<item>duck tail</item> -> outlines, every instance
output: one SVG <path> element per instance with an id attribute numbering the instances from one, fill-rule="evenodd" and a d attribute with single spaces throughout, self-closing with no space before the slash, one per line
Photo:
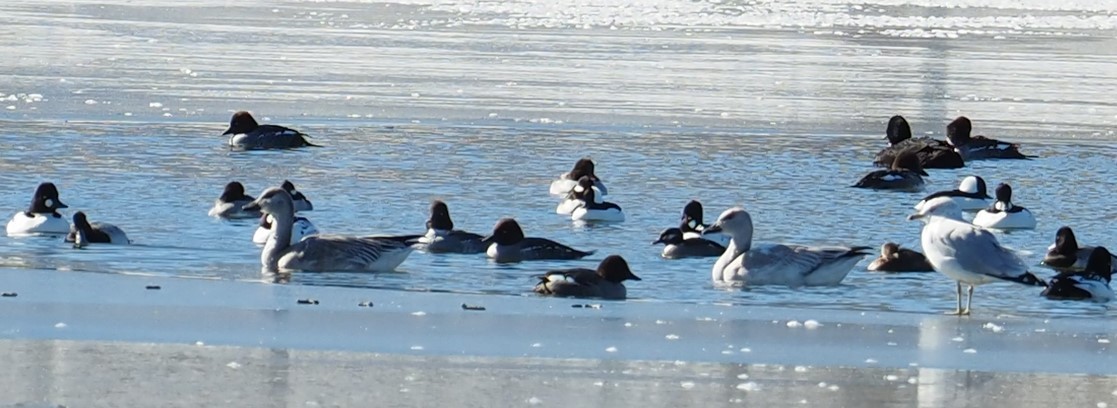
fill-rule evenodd
<path id="1" fill-rule="evenodd" d="M 848 250 L 848 255 L 872 255 L 872 248 L 867 246 L 853 246 Z"/>
<path id="2" fill-rule="evenodd" d="M 1036 286 L 1041 286 L 1046 288 L 1048 286 L 1046 282 L 1035 275 L 1029 272 L 1025 272 L 1025 273 L 1015 278 L 1009 278 L 1005 280 L 1007 280 L 1027 285 Z"/>

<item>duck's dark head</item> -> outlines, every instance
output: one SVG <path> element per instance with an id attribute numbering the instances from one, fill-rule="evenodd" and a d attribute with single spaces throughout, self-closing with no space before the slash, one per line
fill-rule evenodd
<path id="1" fill-rule="evenodd" d="M 900 153 L 893 161 L 891 170 L 905 170 L 914 172 L 922 176 L 929 176 L 923 169 L 920 159 L 914 150 L 908 150 Z"/>
<path id="2" fill-rule="evenodd" d="M 971 138 L 972 125 L 970 120 L 964 116 L 960 116 L 947 125 L 947 141 L 954 146 L 961 146 L 967 144 Z"/>
<path id="3" fill-rule="evenodd" d="M 1075 255 L 1079 248 L 1074 231 L 1068 226 L 1063 226 L 1056 231 L 1055 252 L 1069 256 Z"/>
<path id="4" fill-rule="evenodd" d="M 59 209 L 68 208 L 68 206 L 60 201 L 59 193 L 55 185 L 50 182 L 44 182 L 38 185 L 29 208 L 29 212 L 34 213 L 53 213 Z"/>
<path id="5" fill-rule="evenodd" d="M 79 212 L 74 213 L 72 217 L 73 224 L 75 228 L 80 231 L 88 231 L 92 229 L 90 224 L 85 213 L 81 211 L 77 211 Z"/>
<path id="6" fill-rule="evenodd" d="M 513 245 L 521 242 L 525 238 L 524 233 L 517 221 L 512 218 L 501 218 L 494 227 L 492 234 L 488 237 L 484 238 L 482 242 L 486 244 L 495 243 L 502 245 Z"/>
<path id="7" fill-rule="evenodd" d="M 588 176 L 593 181 L 599 180 L 595 173 L 595 164 L 590 158 L 582 158 L 577 161 L 569 175 L 570 179 L 577 180 L 584 176 Z"/>
<path id="8" fill-rule="evenodd" d="M 1006 183 L 1000 183 L 995 190 L 996 200 L 1000 202 L 1007 203 L 1012 203 L 1012 189 L 1010 185 Z"/>
<path id="9" fill-rule="evenodd" d="M 433 200 L 430 206 L 430 214 L 426 225 L 428 229 L 432 229 L 444 231 L 452 231 L 454 227 L 448 208 L 447 204 L 440 200 Z"/>
<path id="10" fill-rule="evenodd" d="M 234 113 L 230 121 L 230 126 L 222 135 L 239 134 L 246 133 L 256 129 L 259 125 L 250 113 L 246 111 L 239 111 Z"/>
<path id="11" fill-rule="evenodd" d="M 295 208 L 299 211 L 309 211 L 313 210 L 313 204 L 304 194 L 297 190 L 293 183 L 288 180 L 284 180 L 282 187 L 285 190 L 290 194 L 295 202 L 301 202 L 301 208 Z"/>
<path id="12" fill-rule="evenodd" d="M 1084 271 L 1096 274 L 1104 278 L 1107 282 L 1111 280 L 1112 270 L 1112 256 L 1106 248 L 1098 245 L 1091 253 Z"/>
<path id="13" fill-rule="evenodd" d="M 606 280 L 611 282 L 618 283 L 628 280 L 634 280 L 638 281 L 642 279 L 632 273 L 626 261 L 620 255 L 611 255 L 602 260 L 597 269 L 597 273 Z"/>
<path id="14" fill-rule="evenodd" d="M 886 129 L 886 137 L 891 145 L 893 145 L 912 138 L 912 131 L 906 119 L 899 115 L 895 115 L 890 119 Z"/>
<path id="15" fill-rule="evenodd" d="M 652 245 L 658 244 L 673 245 L 677 245 L 684 242 L 684 236 L 682 231 L 678 228 L 669 228 L 664 230 L 656 241 L 652 242 Z"/>
<path id="16" fill-rule="evenodd" d="M 251 197 L 247 196 L 243 184 L 237 181 L 232 181 L 227 183 L 219 199 L 224 202 L 231 202 L 246 199 L 251 199 Z"/>
<path id="17" fill-rule="evenodd" d="M 702 204 L 696 200 L 690 200 L 684 207 L 681 218 L 681 222 L 685 225 L 696 227 L 703 223 L 704 216 Z"/>
<path id="18" fill-rule="evenodd" d="M 574 197 L 587 202 L 593 202 L 595 198 L 594 183 L 592 179 L 588 176 L 583 176 L 577 179 L 577 184 L 572 191 Z"/>

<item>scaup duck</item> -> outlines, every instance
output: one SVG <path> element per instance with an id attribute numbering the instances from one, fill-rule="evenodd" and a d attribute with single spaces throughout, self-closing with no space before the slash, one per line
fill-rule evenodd
<path id="1" fill-rule="evenodd" d="M 1080 246 L 1072 229 L 1066 225 L 1057 230 L 1055 243 L 1050 246 L 1042 262 L 1044 264 L 1060 272 L 1066 272 L 1079 271 L 1085 269 L 1089 258 L 1095 247 L 1093 246 Z M 1117 266 L 1117 261 L 1111 263 Z"/>
<path id="2" fill-rule="evenodd" d="M 473 233 L 455 229 L 446 203 L 440 200 L 434 200 L 430 207 L 430 214 L 426 224 L 428 233 L 419 239 L 422 248 L 431 253 L 451 253 L 474 254 L 485 253 L 486 247 L 483 242 L 483 236 Z"/>
<path id="3" fill-rule="evenodd" d="M 1111 281 L 1113 257 L 1105 247 L 1100 246 L 1093 249 L 1090 254 L 1084 270 L 1077 272 L 1063 272 L 1051 279 L 1047 287 L 1042 293 L 1046 298 L 1056 300 L 1091 300 L 1097 302 L 1108 302 L 1114 298 L 1114 293 L 1109 285 Z"/>
<path id="4" fill-rule="evenodd" d="M 209 216 L 231 219 L 259 218 L 262 212 L 255 210 L 244 210 L 244 206 L 255 199 L 251 196 L 245 194 L 245 187 L 239 182 L 233 181 L 226 184 L 222 194 L 215 200 L 214 205 L 209 212 Z"/>
<path id="5" fill-rule="evenodd" d="M 919 159 L 922 168 L 951 169 L 964 167 L 965 163 L 960 154 L 951 146 L 945 142 L 928 137 L 913 138 L 910 126 L 902 116 L 896 115 L 889 120 L 886 131 L 886 137 L 890 145 L 879 152 L 874 160 L 874 164 L 881 167 L 890 167 L 898 154 L 907 151 L 914 151 Z"/>
<path id="6" fill-rule="evenodd" d="M 964 116 L 959 116 L 947 126 L 947 140 L 962 156 L 966 160 L 999 159 L 1028 159 L 1029 157 L 1021 153 L 1017 144 L 1003 142 L 983 136 L 971 136 L 972 126 L 971 120 Z"/>

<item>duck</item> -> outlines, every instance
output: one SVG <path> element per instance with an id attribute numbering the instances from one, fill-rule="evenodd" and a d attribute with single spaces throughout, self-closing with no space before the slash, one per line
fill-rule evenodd
<path id="1" fill-rule="evenodd" d="M 966 176 L 959 184 L 958 188 L 952 190 L 936 192 L 925 197 L 918 202 L 914 207 L 918 211 L 925 203 L 934 198 L 941 197 L 946 197 L 956 202 L 963 211 L 979 211 L 989 206 L 988 199 L 993 198 L 988 195 L 985 180 L 979 176 Z"/>
<path id="2" fill-rule="evenodd" d="M 919 158 L 914 151 L 905 151 L 897 155 L 889 169 L 872 171 L 859 180 L 853 187 L 880 190 L 911 191 L 921 191 L 925 183 L 921 176 L 928 176 L 920 164 Z"/>
<path id="3" fill-rule="evenodd" d="M 947 126 L 947 142 L 954 147 L 966 161 L 989 159 L 1028 159 L 1030 158 L 1019 151 L 1019 145 L 1000 141 L 982 136 L 971 136 L 972 126 L 971 120 L 964 116 L 959 116 Z"/>
<path id="4" fill-rule="evenodd" d="M 426 223 L 427 231 L 425 235 L 419 238 L 422 248 L 431 253 L 449 253 L 476 254 L 485 253 L 486 247 L 482 241 L 484 237 L 478 234 L 455 229 L 446 203 L 440 200 L 433 200 L 430 206 L 430 215 Z"/>
<path id="5" fill-rule="evenodd" d="M 92 243 L 124 244 L 126 245 L 132 243 L 123 230 L 116 226 L 111 224 L 99 222 L 89 222 L 85 213 L 80 210 L 72 215 L 73 225 L 71 230 L 63 241 L 74 243 L 74 248 L 80 248 Z"/>
<path id="6" fill-rule="evenodd" d="M 522 229 L 516 220 L 512 218 L 501 218 L 495 225 L 491 235 L 483 239 L 483 244 L 487 245 L 486 253 L 487 257 L 499 263 L 512 263 L 533 260 L 570 260 L 581 259 L 596 252 L 594 251 L 580 251 L 554 241 L 545 238 L 525 237 Z"/>
<path id="7" fill-rule="evenodd" d="M 535 293 L 557 297 L 592 298 L 599 298 L 609 300 L 625 300 L 627 296 L 627 291 L 623 282 L 627 280 L 641 281 L 642 280 L 631 271 L 627 262 L 620 255 L 610 255 L 601 261 L 596 270 L 584 268 L 579 268 L 547 271 L 544 275 L 538 277 L 539 281 L 533 290 Z"/>
<path id="8" fill-rule="evenodd" d="M 595 164 L 590 158 L 582 158 L 577 161 L 571 171 L 563 174 L 556 180 L 551 183 L 550 190 L 550 194 L 557 196 L 564 197 L 577 185 L 577 181 L 583 176 L 589 176 L 593 181 L 595 186 L 603 196 L 608 194 L 608 190 L 604 184 L 595 173 Z"/>
<path id="9" fill-rule="evenodd" d="M 1079 246 L 1075 235 L 1072 229 L 1068 226 L 1064 226 L 1057 229 L 1055 243 L 1050 246 L 1042 262 L 1043 264 L 1052 268 L 1059 272 L 1068 272 L 1079 271 L 1085 269 L 1089 258 L 1095 247 L 1093 246 Z M 1110 262 L 1116 266 L 1117 262 Z"/>
<path id="10" fill-rule="evenodd" d="M 292 196 L 296 215 L 292 231 L 291 244 L 297 243 L 307 236 L 314 235 L 320 233 L 318 229 L 308 218 L 297 215 L 298 211 L 313 211 L 313 203 L 288 180 L 285 180 L 280 186 Z M 272 233 L 271 229 L 274 224 L 273 218 L 265 214 L 261 215 L 258 227 L 254 232 L 252 240 L 254 244 L 261 245 L 265 244 Z"/>
<path id="11" fill-rule="evenodd" d="M 663 244 L 664 248 L 661 254 L 662 258 L 673 259 L 705 257 L 717 257 L 722 255 L 725 251 L 725 247 L 714 241 L 701 238 L 684 238 L 684 234 L 680 228 L 669 228 L 664 230 L 656 241 L 652 242 L 652 245 Z"/>
<path id="12" fill-rule="evenodd" d="M 292 245 L 301 241 L 308 236 L 315 235 L 320 233 L 319 229 L 307 218 L 302 216 L 295 216 L 294 222 L 292 226 L 292 233 L 290 243 Z M 266 214 L 261 215 L 258 227 L 253 235 L 252 242 L 258 245 L 265 245 L 273 233 L 273 228 L 275 225 L 273 217 Z"/>
<path id="13" fill-rule="evenodd" d="M 1099 246 L 1091 250 L 1085 269 L 1079 272 L 1064 272 L 1052 278 L 1041 295 L 1051 300 L 1089 300 L 1097 302 L 1108 302 L 1114 298 L 1114 293 L 1109 285 L 1111 281 L 1113 256 L 1105 247 Z"/>
<path id="14" fill-rule="evenodd" d="M 934 270 L 956 281 L 957 307 L 950 315 L 970 315 L 975 286 L 997 282 L 1011 282 L 1031 286 L 1047 286 L 1045 282 L 1029 272 L 1026 264 L 1014 253 L 1001 245 L 994 234 L 988 230 L 963 220 L 961 208 L 953 201 L 945 197 L 931 199 L 919 212 L 909 215 L 908 220 L 919 220 L 925 222 L 921 234 L 921 243 L 924 254 Z M 968 295 L 963 308 L 963 285 L 968 286 Z"/>
<path id="15" fill-rule="evenodd" d="M 278 187 L 270 187 L 256 199 L 245 205 L 247 211 L 259 211 L 272 216 L 275 221 L 274 233 L 261 251 L 262 272 L 270 274 L 286 273 L 291 271 L 320 272 L 334 271 L 345 272 L 390 272 L 395 270 L 413 250 L 419 235 L 393 236 L 352 236 L 319 234 L 307 237 L 291 245 L 292 228 L 294 223 L 294 200 L 287 191 Z"/>
<path id="16" fill-rule="evenodd" d="M 915 151 L 922 167 L 926 169 L 953 169 L 965 167 L 965 162 L 960 154 L 948 143 L 928 137 L 912 138 L 911 128 L 905 118 L 899 115 L 894 115 L 889 121 L 886 131 L 886 138 L 889 142 L 889 146 L 881 150 L 876 156 L 873 164 L 882 167 L 890 167 L 898 154 L 909 150 Z"/>
<path id="17" fill-rule="evenodd" d="M 587 197 L 596 204 L 600 204 L 604 203 L 603 196 L 589 177 L 583 176 L 578 180 L 573 188 L 566 195 L 556 208 L 556 214 L 569 216 L 573 214 L 575 210 L 585 204 Z"/>
<path id="18" fill-rule="evenodd" d="M 690 200 L 684 207 L 680 220 L 680 224 L 679 228 L 683 233 L 684 240 L 695 238 L 708 240 L 716 243 L 723 247 L 727 247 L 730 240 L 728 235 L 720 232 L 710 233 L 704 233 L 708 226 L 704 221 L 704 209 L 702 203 L 696 200 Z"/>
<path id="19" fill-rule="evenodd" d="M 723 231 L 732 237 L 725 252 L 718 258 L 712 269 L 712 277 L 715 284 L 722 283 L 740 284 L 745 286 L 776 285 L 793 287 L 838 285 L 857 263 L 866 256 L 869 247 L 859 246 L 842 246 L 820 247 L 785 244 L 753 245 L 753 224 L 751 216 L 744 208 L 734 207 L 724 211 L 715 223 L 706 229 L 709 233 Z"/>
<path id="20" fill-rule="evenodd" d="M 582 185 L 591 185 L 592 182 L 588 176 L 582 176 L 579 180 L 579 186 L 575 190 L 582 188 L 581 197 L 581 201 L 571 214 L 571 219 L 575 221 L 589 221 L 620 222 L 624 221 L 625 217 L 622 208 L 617 204 L 610 202 L 600 202 L 596 199 L 595 188 L 583 188 Z"/>
<path id="21" fill-rule="evenodd" d="M 305 147 L 318 147 L 307 140 L 307 135 L 299 131 L 286 127 L 275 125 L 260 125 L 248 111 L 238 111 L 233 114 L 228 129 L 221 135 L 230 135 L 228 144 L 231 148 L 243 150 L 282 149 Z"/>
<path id="22" fill-rule="evenodd" d="M 1034 229 L 1037 223 L 1035 218 L 1030 211 L 1023 207 L 1017 206 L 1012 203 L 1012 189 L 1009 184 L 1001 183 L 995 190 L 996 201 L 991 206 L 978 212 L 971 223 L 981 227 L 1005 230 L 1012 229 Z"/>
<path id="23" fill-rule="evenodd" d="M 910 249 L 904 248 L 897 244 L 892 242 L 887 242 L 881 246 L 881 256 L 872 262 L 866 269 L 870 271 L 891 272 L 934 272 L 933 268 L 922 253 Z"/>
<path id="24" fill-rule="evenodd" d="M 252 196 L 245 194 L 245 188 L 240 182 L 232 181 L 225 186 L 222 194 L 215 201 L 214 205 L 209 212 L 209 216 L 230 219 L 237 219 L 258 218 L 262 215 L 260 211 L 252 211 L 243 209 L 245 205 L 255 200 Z"/>
<path id="25" fill-rule="evenodd" d="M 32 235 L 42 234 L 47 235 L 58 235 L 67 234 L 70 230 L 69 222 L 56 210 L 68 208 L 66 204 L 60 201 L 58 189 L 52 182 L 44 182 L 37 185 L 28 210 L 15 213 L 6 225 L 6 231 L 9 236 Z"/>

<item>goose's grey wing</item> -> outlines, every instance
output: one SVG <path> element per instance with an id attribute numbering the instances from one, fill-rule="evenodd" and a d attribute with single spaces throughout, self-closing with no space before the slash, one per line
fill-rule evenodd
<path id="1" fill-rule="evenodd" d="M 952 257 L 968 271 L 1002 279 L 1014 280 L 1028 274 L 1026 264 L 1016 255 L 1011 251 L 1001 246 L 994 235 L 987 230 L 970 225 L 958 223 L 936 223 L 925 227 L 938 229 L 929 243 L 944 255 Z"/>
<path id="2" fill-rule="evenodd" d="M 756 245 L 742 257 L 741 266 L 747 273 L 750 282 L 758 283 L 773 282 L 797 282 L 820 265 L 823 259 L 823 253 L 803 250 L 804 247 L 795 247 L 779 244 L 769 244 L 765 245 Z"/>
<path id="3" fill-rule="evenodd" d="M 317 235 L 308 237 L 294 246 L 284 258 L 290 257 L 290 261 L 284 261 L 290 269 L 297 269 L 307 271 L 361 271 L 366 270 L 386 253 L 410 248 L 410 244 L 403 240 L 398 240 L 391 237 L 355 237 L 331 235 Z"/>

